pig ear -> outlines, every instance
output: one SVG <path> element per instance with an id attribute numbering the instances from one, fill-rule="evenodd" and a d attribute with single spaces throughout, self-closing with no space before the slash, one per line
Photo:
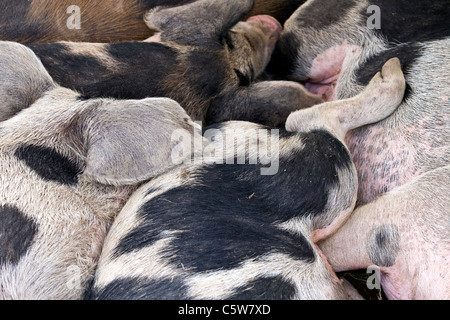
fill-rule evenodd
<path id="1" fill-rule="evenodd" d="M 112 101 L 103 103 L 94 110 L 84 123 L 84 130 L 87 157 L 85 170 L 82 175 L 85 179 L 111 185 L 124 185 L 135 184 L 153 177 L 182 162 L 183 159 L 177 158 L 178 163 L 172 160 L 173 149 L 180 146 L 180 141 L 171 138 L 180 129 L 192 138 L 195 133 L 201 135 L 201 130 L 200 126 L 192 122 L 180 105 L 171 99 L 163 98 L 150 98 L 142 100 Z M 191 139 L 184 139 L 181 147 L 185 150 L 191 151 Z M 190 152 L 183 152 L 185 158 L 190 157 Z"/>
<path id="2" fill-rule="evenodd" d="M 0 121 L 8 119 L 23 109 L 28 107 L 32 104 L 46 92 L 56 86 L 52 79 L 38 58 L 31 49 L 17 43 L 6 41 L 0 41 L 0 102 Z"/>
<path id="3" fill-rule="evenodd" d="M 162 31 L 162 41 L 173 41 L 182 44 L 199 44 L 203 45 L 212 39 L 218 39 L 247 14 L 253 6 L 253 0 L 197 0 L 181 6 L 166 8 L 168 7 L 158 7 L 148 12 L 145 16 L 144 20 L 149 27 L 158 29 Z"/>

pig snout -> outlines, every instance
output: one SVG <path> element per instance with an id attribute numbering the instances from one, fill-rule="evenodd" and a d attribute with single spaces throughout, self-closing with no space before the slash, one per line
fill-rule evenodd
<path id="1" fill-rule="evenodd" d="M 253 16 L 248 19 L 247 22 L 260 26 L 263 32 L 268 35 L 274 35 L 274 34 L 278 37 L 280 36 L 282 29 L 282 27 L 280 23 L 274 18 L 268 15 L 256 15 L 258 16 Z"/>
<path id="2" fill-rule="evenodd" d="M 247 23 L 261 30 L 268 42 L 270 48 L 274 49 L 276 43 L 279 39 L 282 31 L 282 27 L 280 23 L 274 18 L 270 16 L 266 15 L 256 15 L 258 16 L 253 16 L 247 19 Z"/>

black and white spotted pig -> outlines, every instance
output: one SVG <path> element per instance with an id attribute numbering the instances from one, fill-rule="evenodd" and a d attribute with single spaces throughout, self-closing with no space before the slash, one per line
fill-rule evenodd
<path id="1" fill-rule="evenodd" d="M 245 22 L 239 21 L 253 7 L 253 0 L 231 0 L 227 1 L 199 0 L 188 4 L 170 8 L 158 7 L 150 11 L 145 17 L 147 25 L 162 31 L 144 42 L 123 42 L 107 44 L 93 43 L 64 42 L 45 44 L 34 44 L 28 45 L 40 58 L 54 80 L 60 85 L 82 92 L 85 97 L 111 97 L 125 99 L 137 99 L 149 97 L 169 97 L 179 102 L 193 120 L 203 121 L 210 105 L 214 98 L 222 96 L 220 105 L 215 104 L 215 110 L 208 118 L 211 124 L 223 120 L 222 111 L 227 112 L 228 108 L 234 108 L 234 112 L 226 114 L 229 120 L 256 120 L 264 124 L 283 125 L 286 118 L 292 111 L 322 102 L 320 98 L 303 90 L 300 85 L 283 85 L 284 82 L 269 82 L 266 89 L 272 91 L 274 95 L 287 97 L 283 104 L 273 101 L 271 107 L 282 115 L 273 119 L 265 113 L 260 117 L 256 117 L 260 104 L 250 98 L 240 105 L 246 113 L 241 117 L 233 102 L 233 93 L 242 87 L 247 88 L 265 69 L 281 30 L 281 25 L 270 16 L 262 15 L 251 17 Z M 246 118 L 248 113 L 252 114 L 252 119 Z"/>
<path id="2" fill-rule="evenodd" d="M 328 244 L 325 253 L 337 270 L 367 268 L 369 263 L 382 267 L 382 282 L 388 298 L 450 298 L 450 279 L 449 270 L 450 246 L 449 242 L 450 226 L 448 167 L 450 163 L 449 87 L 450 61 L 450 6 L 447 0 L 430 1 L 344 0 L 309 0 L 287 21 L 270 69 L 293 79 L 306 82 L 306 87 L 329 100 L 348 98 L 359 93 L 383 63 L 391 57 L 400 57 L 408 88 L 401 106 L 388 118 L 380 122 L 351 131 L 346 139 L 358 172 L 359 187 L 358 205 L 370 204 L 359 209 L 347 229 L 366 224 L 359 232 L 342 232 L 339 237 L 340 247 L 360 245 L 347 253 Z M 386 263 L 379 263 L 380 259 L 364 259 L 368 254 L 371 258 L 391 242 L 395 249 Z M 379 241 L 374 245 L 374 233 Z M 347 254 L 355 259 L 345 258 Z M 360 253 L 357 260 L 356 250 Z"/>
<path id="3" fill-rule="evenodd" d="M 94 99 L 82 101 L 79 93 L 55 85 L 43 66 L 31 50 L 19 44 L 10 42 L 0 42 L 0 93 L 0 113 L 3 117 L 0 123 L 0 299 L 82 299 L 86 284 L 91 279 L 108 227 L 127 199 L 140 183 L 174 165 L 170 153 L 154 146 L 165 145 L 170 146 L 172 131 L 181 128 L 201 134 L 200 127 L 192 122 L 182 108 L 175 101 L 165 98 L 154 98 L 135 100 Z M 23 110 L 16 113 L 18 107 Z"/>
<path id="4" fill-rule="evenodd" d="M 150 181 L 134 193 L 117 217 L 105 241 L 92 286 L 87 295 L 91 299 L 347 299 L 347 293 L 314 244 L 330 235 L 348 218 L 356 203 L 357 183 L 356 172 L 348 151 L 343 141 L 347 131 L 389 116 L 402 101 L 405 85 L 398 59 L 391 59 L 361 94 L 351 99 L 328 103 L 292 113 L 286 121 L 286 130 L 270 131 L 269 127 L 249 122 L 233 121 L 207 127 L 204 134 L 212 143 L 204 149 L 203 162 L 187 162 Z M 269 162 L 266 157 L 270 158 L 271 167 L 264 167 Z M 269 150 L 270 156 L 260 150 Z"/>

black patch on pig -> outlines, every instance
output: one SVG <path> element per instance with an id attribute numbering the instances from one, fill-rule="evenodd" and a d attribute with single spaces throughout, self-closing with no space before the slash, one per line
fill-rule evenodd
<path id="1" fill-rule="evenodd" d="M 82 94 L 81 94 L 77 96 L 76 99 L 78 101 L 87 101 L 91 99 L 89 96 Z"/>
<path id="2" fill-rule="evenodd" d="M 151 9 L 156 7 L 159 6 L 175 6 L 183 4 L 188 2 L 192 0 L 140 0 L 139 2 L 147 9 Z"/>
<path id="3" fill-rule="evenodd" d="M 121 65 L 120 71 L 114 71 L 110 70 L 105 73 L 97 75 L 97 78 L 93 86 L 88 83 L 80 90 L 86 95 L 90 97 L 111 97 L 119 99 L 141 99 L 149 97 L 162 97 L 171 96 L 164 90 L 164 79 L 177 67 L 177 50 L 160 43 L 128 42 L 118 43 L 108 44 L 106 48 L 107 53 Z"/>
<path id="4" fill-rule="evenodd" d="M 297 100 L 291 99 L 288 103 L 283 103 L 286 98 L 293 97 L 288 94 L 284 96 L 273 96 L 271 100 L 264 96 L 260 97 L 251 94 L 252 86 L 245 88 L 240 88 L 237 90 L 216 98 L 212 102 L 206 113 L 205 121 L 207 125 L 211 125 L 232 120 L 246 121 L 274 127 L 284 128 L 287 117 L 294 111 L 298 109 L 298 105 L 293 103 Z M 290 107 L 294 105 L 296 109 Z"/>
<path id="5" fill-rule="evenodd" d="M 419 1 L 397 0 L 393 1 L 389 0 L 370 0 L 370 4 L 377 5 L 380 9 L 380 29 L 375 31 L 387 39 L 390 43 L 402 43 L 416 41 L 428 41 L 444 39 L 450 36 L 450 8 L 448 0 Z M 365 13 L 368 19 L 373 13 Z"/>
<path id="6" fill-rule="evenodd" d="M 251 82 L 252 81 L 250 76 L 248 75 L 244 75 L 240 70 L 236 69 L 234 69 L 234 71 L 238 78 L 239 82 L 239 86 L 249 86 Z"/>
<path id="7" fill-rule="evenodd" d="M 408 83 L 408 77 L 410 68 L 415 64 L 417 59 L 423 55 L 423 49 L 420 43 L 408 43 L 396 46 L 371 57 L 361 65 L 359 67 L 355 72 L 356 80 L 359 85 L 366 86 L 375 75 L 377 72 L 381 71 L 384 64 L 391 58 L 398 57 L 402 66 L 403 73 L 405 74 L 406 83 L 406 87 L 404 99 L 405 100 L 413 93 L 411 87 Z"/>
<path id="8" fill-rule="evenodd" d="M 107 68 L 97 59 L 91 56 L 76 54 L 72 53 L 71 49 L 61 43 L 42 43 L 38 44 L 31 44 L 27 45 L 40 59 L 42 63 L 53 79 L 56 82 L 62 86 L 83 92 L 83 84 L 86 83 L 92 85 L 96 80 L 100 76 L 108 73 Z"/>
<path id="9" fill-rule="evenodd" d="M 78 181 L 78 176 L 81 172 L 81 169 L 71 160 L 52 149 L 47 147 L 32 145 L 24 145 L 16 149 L 15 155 L 19 160 L 23 161 L 44 180 L 56 182 L 66 185 L 75 185 Z"/>
<path id="10" fill-rule="evenodd" d="M 287 31 L 283 31 L 281 35 L 280 39 L 277 43 L 273 52 L 271 58 L 267 67 L 267 72 L 274 75 L 282 77 L 288 77 L 294 72 L 295 64 L 297 60 L 298 56 L 298 49 L 300 48 L 301 44 L 295 33 Z M 305 75 L 306 78 L 306 72 Z"/>
<path id="11" fill-rule="evenodd" d="M 327 203 L 329 190 L 338 184 L 338 170 L 351 167 L 351 159 L 345 148 L 335 137 L 324 131 L 314 131 L 300 134 L 305 145 L 300 149 L 293 147 L 288 155 L 280 154 L 278 174 L 271 176 L 261 176 L 261 164 L 254 165 L 218 164 L 206 165 L 195 173 L 196 180 L 174 188 L 150 200 L 141 207 L 138 214 L 141 223 L 122 239 L 115 250 L 114 257 L 153 245 L 155 241 L 168 237 L 162 231 L 178 231 L 170 246 L 164 253 L 171 262 L 177 265 L 181 264 L 198 272 L 219 269 L 233 269 L 245 260 L 258 257 L 271 252 L 281 252 L 309 263 L 315 260 L 313 250 L 304 235 L 290 234 L 274 226 L 295 217 L 317 216 L 323 213 Z M 296 134 L 280 130 L 280 139 L 293 138 Z M 221 128 L 221 124 L 210 128 Z"/>
<path id="12" fill-rule="evenodd" d="M 149 97 L 164 97 L 168 95 L 164 89 L 164 79 L 177 67 L 177 50 L 160 43 L 132 42 L 120 42 L 104 45 L 104 53 L 111 56 L 112 60 L 117 62 L 120 70 L 110 68 L 94 57 L 90 56 L 74 54 L 62 44 L 37 44 L 29 46 L 38 56 L 51 76 L 59 84 L 77 91 L 81 93 L 81 99 L 108 97 L 120 99 L 141 99 Z"/>
<path id="13" fill-rule="evenodd" d="M 35 222 L 16 207 L 7 205 L 0 205 L 0 266 L 7 263 L 16 264 L 27 251 L 32 244 L 34 237 L 38 231 L 38 227 Z"/>
<path id="14" fill-rule="evenodd" d="M 296 15 L 295 22 L 295 26 L 300 29 L 304 28 L 318 30 L 324 29 L 338 22 L 345 17 L 350 9 L 359 2 L 355 0 L 341 0 L 337 1 L 323 0 L 314 0 L 311 5 L 301 8 L 298 14 L 294 13 Z M 294 71 L 295 66 L 298 59 L 298 50 L 304 45 L 310 45 L 301 43 L 296 35 L 294 31 L 283 31 L 273 53 L 267 69 L 268 72 L 277 76 L 290 78 Z M 298 74 L 298 69 L 294 80 L 306 81 L 309 70 L 302 70 L 302 74 Z"/>
<path id="15" fill-rule="evenodd" d="M 196 187 L 191 185 L 174 189 L 147 202 L 140 210 L 139 214 L 144 220 L 125 237 L 121 241 L 116 249 L 114 257 L 152 245 L 156 241 L 165 237 L 163 231 L 174 230 L 179 231 L 171 242 L 170 247 L 165 250 L 164 255 L 175 265 L 183 264 L 185 268 L 192 268 L 198 272 L 221 269 L 233 269 L 246 259 L 254 258 L 271 251 L 277 251 L 286 252 L 297 258 L 310 262 L 314 260 L 312 249 L 304 237 L 299 235 L 290 235 L 276 228 L 267 217 L 256 217 L 264 210 L 271 210 L 256 202 L 249 199 L 252 194 L 241 190 L 238 195 L 236 191 L 229 191 L 236 186 L 225 187 L 226 182 L 220 185 L 209 188 L 205 186 Z M 217 193 L 224 193 L 225 189 L 232 195 L 217 196 Z M 231 165 L 222 165 L 223 169 Z M 220 172 L 217 178 L 223 178 Z M 267 216 L 274 213 L 267 211 Z"/>
<path id="16" fill-rule="evenodd" d="M 198 96 L 206 98 L 210 98 L 218 94 L 219 94 L 225 83 L 225 78 L 228 74 L 227 69 L 227 62 L 224 60 L 221 52 L 215 52 L 207 50 L 195 50 L 190 52 L 186 60 L 188 71 L 186 74 L 187 80 L 190 85 Z M 242 75 L 245 77 L 249 77 L 249 75 Z"/>
<path id="17" fill-rule="evenodd" d="M 280 276 L 276 276 L 274 277 L 260 278 L 253 281 L 248 284 L 244 287 L 239 288 L 235 289 L 236 293 L 226 299 L 230 300 L 289 300 L 293 297 L 296 292 L 295 288 L 292 284 L 285 280 Z"/>
<path id="18" fill-rule="evenodd" d="M 397 226 L 393 225 L 383 225 L 372 230 L 369 234 L 366 241 L 366 249 L 370 259 L 372 263 L 380 267 L 390 267 L 394 265 L 400 248 L 400 236 L 399 231 Z"/>
<path id="19" fill-rule="evenodd" d="M 243 87 L 218 97 L 213 100 L 207 111 L 205 119 L 206 124 L 210 125 L 232 120 L 247 121 L 264 125 L 266 126 L 284 128 L 286 120 L 291 113 L 299 109 L 300 100 L 303 98 L 301 92 L 296 88 L 289 86 L 282 86 L 276 85 L 269 87 L 260 87 L 260 83 L 255 83 L 247 87 Z M 271 83 L 267 80 L 266 83 Z"/>
<path id="20" fill-rule="evenodd" d="M 111 282 L 101 289 L 95 288 L 87 292 L 84 299 L 93 300 L 179 300 L 190 299 L 183 294 L 188 290 L 187 289 L 180 278 L 176 277 L 169 279 L 149 280 L 145 278 L 130 278 L 120 278 Z"/>

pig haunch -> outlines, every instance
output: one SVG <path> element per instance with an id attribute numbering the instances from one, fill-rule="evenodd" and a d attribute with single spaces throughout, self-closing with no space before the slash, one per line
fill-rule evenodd
<path id="1" fill-rule="evenodd" d="M 348 221 L 336 234 L 319 245 L 337 272 L 352 269 L 363 269 L 373 265 L 380 267 L 381 271 L 381 283 L 387 296 L 397 299 L 450 299 L 449 269 L 450 240 L 449 211 L 445 204 L 450 200 L 450 195 L 448 188 L 450 181 L 450 169 L 448 166 L 427 172 L 407 184 L 385 194 L 376 200 L 366 205 L 357 208 Z M 436 199 L 436 190 L 447 190 L 439 194 L 440 200 Z"/>

